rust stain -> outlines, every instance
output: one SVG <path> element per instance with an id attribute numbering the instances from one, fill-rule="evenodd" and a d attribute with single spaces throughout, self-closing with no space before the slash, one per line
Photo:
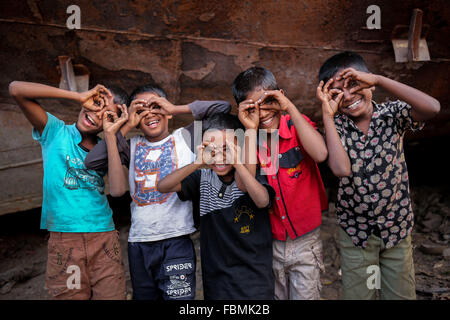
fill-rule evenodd
<path id="1" fill-rule="evenodd" d="M 206 76 L 211 73 L 214 68 L 216 65 L 216 63 L 212 61 L 209 61 L 206 66 L 195 70 L 183 71 L 182 73 L 187 76 L 193 79 L 194 80 L 201 80 Z"/>

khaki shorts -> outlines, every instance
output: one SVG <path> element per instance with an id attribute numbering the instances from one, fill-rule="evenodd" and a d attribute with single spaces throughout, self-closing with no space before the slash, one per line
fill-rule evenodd
<path id="1" fill-rule="evenodd" d="M 342 228 L 339 228 L 339 239 L 341 266 L 342 272 L 343 294 L 343 299 L 362 300 L 376 299 L 376 293 L 379 291 L 380 298 L 384 300 L 405 299 L 416 299 L 415 286 L 415 278 L 411 240 L 411 234 L 392 248 L 386 249 L 382 239 L 372 234 L 369 238 L 367 247 L 363 249 L 354 245 L 351 239 Z"/>
<path id="2" fill-rule="evenodd" d="M 320 237 L 320 227 L 292 241 L 288 236 L 286 241 L 273 240 L 273 271 L 275 279 L 275 299 L 280 300 L 316 300 L 320 299 L 321 282 L 320 281 L 320 272 L 324 270 L 322 252 L 322 243 Z"/>
<path id="3" fill-rule="evenodd" d="M 118 230 L 109 232 L 87 233 L 72 233 L 50 232 L 50 237 L 48 243 L 48 254 L 46 278 L 46 286 L 53 299 L 67 299 L 86 300 L 90 299 L 105 300 L 121 300 L 126 298 L 126 290 L 125 275 L 122 258 Z"/>

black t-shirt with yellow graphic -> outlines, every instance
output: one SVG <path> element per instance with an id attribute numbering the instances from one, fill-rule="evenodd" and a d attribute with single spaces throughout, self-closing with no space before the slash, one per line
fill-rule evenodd
<path id="1" fill-rule="evenodd" d="M 258 299 L 274 299 L 274 280 L 272 272 L 272 236 L 268 208 L 259 209 L 247 193 L 242 192 L 237 186 L 235 181 L 227 184 L 220 179 L 215 172 L 209 169 L 202 169 L 194 172 L 182 181 L 182 188 L 178 195 L 182 201 L 191 200 L 199 203 L 200 222 L 201 259 L 203 276 L 204 296 L 206 300 L 235 299 L 243 300 Z M 274 190 L 268 185 L 266 177 L 257 175 L 256 179 L 267 188 L 271 200 L 275 194 Z"/>

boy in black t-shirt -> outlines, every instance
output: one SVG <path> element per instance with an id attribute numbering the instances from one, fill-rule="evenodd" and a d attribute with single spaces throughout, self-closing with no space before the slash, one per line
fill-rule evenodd
<path id="1" fill-rule="evenodd" d="M 240 161 L 240 147 L 236 144 L 234 130 L 243 128 L 237 117 L 227 114 L 210 117 L 203 131 L 203 144 L 198 148 L 197 161 L 173 172 L 158 183 L 158 192 L 177 192 L 181 200 L 200 201 L 201 257 L 205 300 L 229 299 L 274 299 L 274 281 L 272 273 L 272 237 L 268 210 L 275 192 L 259 174 L 256 179 Z M 209 169 L 199 169 L 206 164 Z"/>

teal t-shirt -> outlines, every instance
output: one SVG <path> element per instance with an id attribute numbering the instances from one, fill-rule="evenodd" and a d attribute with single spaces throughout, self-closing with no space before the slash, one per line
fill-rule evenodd
<path id="1" fill-rule="evenodd" d="M 37 130 L 33 128 L 33 138 L 41 144 L 44 170 L 43 187 L 43 198 L 41 220 L 41 229 L 57 232 L 104 232 L 114 230 L 114 223 L 112 217 L 112 211 L 109 206 L 107 198 L 104 192 L 105 187 L 103 175 L 93 170 L 86 169 L 84 162 L 87 152 L 80 147 L 81 135 L 75 124 L 67 125 L 61 120 L 47 112 L 48 120 L 41 136 Z"/>

